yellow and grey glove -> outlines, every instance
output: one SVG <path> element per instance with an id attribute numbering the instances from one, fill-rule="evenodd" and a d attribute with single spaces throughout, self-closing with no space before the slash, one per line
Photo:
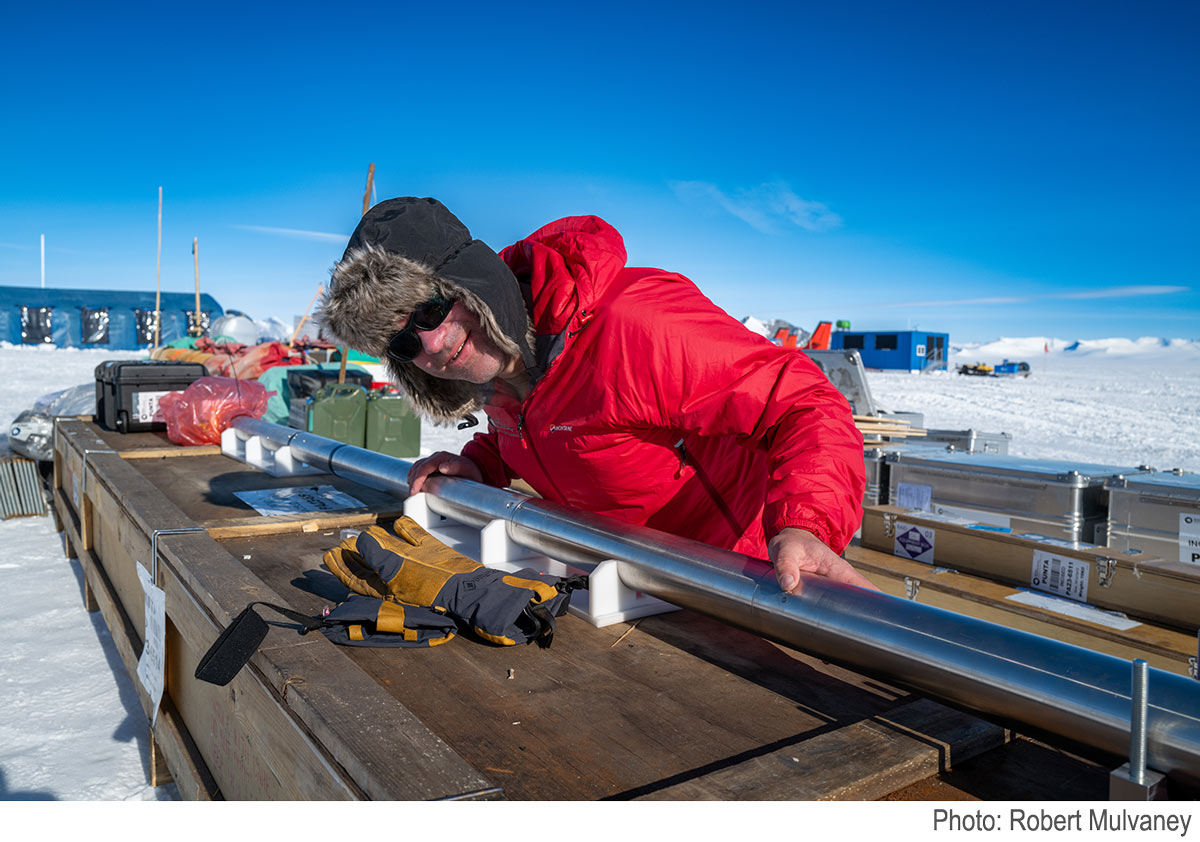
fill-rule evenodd
<path id="1" fill-rule="evenodd" d="M 502 645 L 534 642 L 548 647 L 554 631 L 554 618 L 565 612 L 571 590 L 587 586 L 584 577 L 545 577 L 529 569 L 511 573 L 489 569 L 441 543 L 406 516 L 397 520 L 391 530 L 376 525 L 347 540 L 325 554 L 325 566 L 355 593 L 417 606 L 426 606 L 450 616 L 485 640 Z"/>

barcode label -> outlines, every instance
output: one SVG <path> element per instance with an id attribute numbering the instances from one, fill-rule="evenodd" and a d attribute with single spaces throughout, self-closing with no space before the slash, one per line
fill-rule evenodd
<path id="1" fill-rule="evenodd" d="M 1060 556 L 1042 551 L 1034 551 L 1031 578 L 1031 584 L 1034 588 L 1083 602 L 1087 602 L 1087 593 L 1090 574 L 1090 565 L 1082 560 Z"/>

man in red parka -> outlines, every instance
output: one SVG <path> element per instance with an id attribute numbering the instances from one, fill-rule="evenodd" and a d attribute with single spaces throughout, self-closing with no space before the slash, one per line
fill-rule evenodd
<path id="1" fill-rule="evenodd" d="M 627 267 L 623 240 L 616 230 L 595 216 L 570 217 L 549 224 L 496 255 L 435 199 L 399 198 L 379 203 L 362 218 L 337 266 L 317 317 L 341 343 L 382 358 L 418 410 L 445 424 L 482 409 L 490 422 L 458 455 L 440 451 L 416 463 L 407 478 L 414 494 L 434 472 L 503 487 L 520 477 L 547 499 L 771 560 L 783 590 L 794 591 L 802 571 L 869 588 L 870 584 L 838 555 L 859 526 L 865 481 L 862 442 L 845 399 L 803 353 L 780 348 L 748 330 L 709 301 L 687 277 L 655 269 Z"/>

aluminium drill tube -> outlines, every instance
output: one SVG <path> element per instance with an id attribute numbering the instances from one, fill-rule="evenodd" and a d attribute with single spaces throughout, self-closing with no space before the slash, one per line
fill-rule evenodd
<path id="1" fill-rule="evenodd" d="M 679 537 L 458 479 L 434 476 L 428 484 L 430 510 L 479 526 L 496 519 L 505 521 L 508 535 L 518 544 L 561 560 L 584 564 L 615 558 L 624 585 L 837 663 L 866 672 L 989 717 L 1058 735 L 1121 756 L 1130 748 L 1132 675 L 1128 661 L 911 601 L 804 575 L 799 595 L 783 594 L 768 563 Z M 1200 682 L 1152 668 L 1148 671 L 1147 766 L 1193 786 L 1200 786 Z M 250 419 L 237 419 L 236 429 L 290 445 L 296 457 L 317 468 L 404 494 L 409 462 Z"/>

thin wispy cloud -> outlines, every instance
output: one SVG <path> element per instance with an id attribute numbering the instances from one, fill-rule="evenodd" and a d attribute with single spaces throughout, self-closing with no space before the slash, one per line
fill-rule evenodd
<path id="1" fill-rule="evenodd" d="M 1189 287 L 1183 286 L 1157 285 L 1133 285 L 1058 294 L 1049 297 L 1069 299 L 1131 298 L 1161 295 L 1189 291 Z"/>
<path id="2" fill-rule="evenodd" d="M 840 226 L 844 220 L 824 204 L 800 197 L 785 182 L 770 182 L 730 194 L 711 183 L 700 181 L 672 181 L 669 185 L 679 198 L 688 202 L 711 203 L 745 222 L 763 233 L 774 234 L 793 226 L 812 232 L 824 232 Z"/>
<path id="3" fill-rule="evenodd" d="M 899 302 L 883 305 L 887 307 L 932 307 L 966 305 L 999 304 L 1007 304 L 1028 303 L 1031 299 L 1027 297 L 984 297 L 978 298 L 916 301 Z"/>
<path id="4" fill-rule="evenodd" d="M 330 233 L 286 228 L 246 225 L 233 225 L 236 229 L 270 234 L 298 239 L 321 242 L 344 243 L 349 239 L 349 235 L 345 234 Z"/>
<path id="5" fill-rule="evenodd" d="M 891 308 L 906 307 L 937 307 L 967 305 L 998 304 L 1020 304 L 1040 300 L 1063 299 L 1081 300 L 1088 299 L 1131 298 L 1155 296 L 1189 291 L 1190 287 L 1165 285 L 1132 285 L 1089 290 L 1014 297 L 993 297 L 899 302 L 883 305 Z"/>

